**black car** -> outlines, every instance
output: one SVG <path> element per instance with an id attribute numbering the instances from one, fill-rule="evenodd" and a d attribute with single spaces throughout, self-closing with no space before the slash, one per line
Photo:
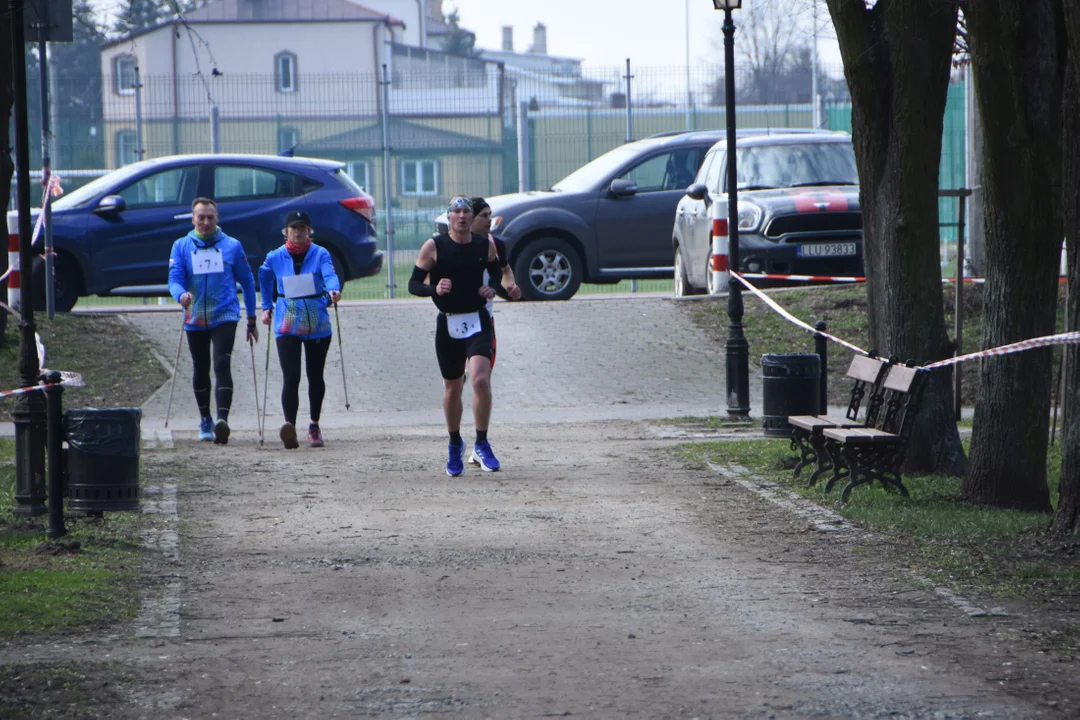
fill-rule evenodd
<path id="1" fill-rule="evenodd" d="M 737 138 L 736 154 L 738 186 L 739 262 L 742 272 L 787 275 L 861 276 L 863 272 L 863 240 L 858 178 L 851 138 L 845 133 L 775 135 Z M 724 288 L 713 288 L 711 267 L 713 203 L 721 203 L 720 215 L 727 218 L 726 143 L 721 141 L 708 152 L 700 172 L 675 211 L 671 240 L 675 266 L 675 295 L 688 295 L 703 291 L 711 293 Z"/>
<path id="2" fill-rule="evenodd" d="M 677 205 L 696 176 L 709 149 L 726 136 L 723 130 L 666 133 L 623 145 L 588 163 L 545 191 L 520 193 L 487 198 L 494 212 L 492 232 L 506 241 L 512 267 L 525 299 L 561 300 L 572 297 L 582 282 L 614 283 L 623 279 L 672 278 L 671 221 Z M 739 130 L 739 136 L 769 134 L 770 130 Z M 787 134 L 813 131 L 786 130 Z"/>

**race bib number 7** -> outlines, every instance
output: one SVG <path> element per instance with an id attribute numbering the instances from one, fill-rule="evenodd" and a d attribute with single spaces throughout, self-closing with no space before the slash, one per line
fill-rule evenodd
<path id="1" fill-rule="evenodd" d="M 472 336 L 480 332 L 482 328 L 480 320 L 479 312 L 448 316 L 447 323 L 449 335 L 455 339 L 464 339 Z"/>
<path id="2" fill-rule="evenodd" d="M 216 249 L 198 249 L 191 252 L 193 275 L 202 275 L 219 273 L 223 273 L 223 260 L 221 252 Z"/>

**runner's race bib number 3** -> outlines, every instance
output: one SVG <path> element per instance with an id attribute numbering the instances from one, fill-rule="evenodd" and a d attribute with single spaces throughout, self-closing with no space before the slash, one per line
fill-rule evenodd
<path id="1" fill-rule="evenodd" d="M 285 276 L 282 278 L 285 297 L 291 299 L 315 296 L 316 294 L 315 274 L 309 273 L 299 275 L 291 276 Z"/>
<path id="2" fill-rule="evenodd" d="M 447 324 L 449 335 L 455 339 L 463 339 L 468 338 L 480 332 L 482 328 L 480 320 L 479 312 L 474 312 L 465 314 L 447 316 Z"/>
<path id="3" fill-rule="evenodd" d="M 202 275 L 223 273 L 223 259 L 220 250 L 214 249 L 198 249 L 192 251 L 192 266 L 194 275 Z"/>

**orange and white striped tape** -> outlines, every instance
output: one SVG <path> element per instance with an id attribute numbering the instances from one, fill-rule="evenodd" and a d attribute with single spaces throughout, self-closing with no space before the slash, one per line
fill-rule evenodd
<path id="1" fill-rule="evenodd" d="M 1062 344 L 1080 344 L 1080 330 L 1048 336 L 1034 338 L 998 347 L 953 357 L 922 366 L 926 369 L 931 369 L 960 363 L 969 360 L 993 356 L 1005 355 L 1037 348 Z"/>
<path id="2" fill-rule="evenodd" d="M 1034 338 L 998 347 L 957 356 L 921 366 L 920 369 L 927 370 L 948 366 L 975 359 L 1016 353 L 1038 348 L 1062 344 L 1080 344 L 1080 330 L 1053 335 Z M 794 316 L 748 281 L 745 277 L 754 277 L 754 275 L 737 273 L 732 270 L 731 275 L 737 279 L 755 295 L 788 321 L 816 335 L 820 335 L 860 354 L 870 356 L 867 351 L 834 335 L 818 330 Z"/>
<path id="3" fill-rule="evenodd" d="M 862 355 L 869 356 L 869 352 L 849 342 L 825 332 L 820 331 L 792 315 L 781 306 L 746 280 L 742 274 L 730 270 L 732 276 L 742 283 L 757 297 L 768 305 L 784 318 L 814 334 L 823 336 Z"/>

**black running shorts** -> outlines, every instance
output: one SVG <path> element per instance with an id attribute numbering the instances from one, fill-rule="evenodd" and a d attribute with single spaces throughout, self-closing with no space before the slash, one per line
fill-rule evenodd
<path id="1" fill-rule="evenodd" d="M 447 315 L 443 313 L 438 314 L 435 342 L 437 357 L 442 377 L 451 380 L 463 377 L 467 358 L 478 355 L 491 359 L 493 352 L 493 332 L 491 320 L 484 308 L 479 313 L 481 324 L 481 331 L 467 338 L 457 339 L 450 337 L 447 327 Z"/>

